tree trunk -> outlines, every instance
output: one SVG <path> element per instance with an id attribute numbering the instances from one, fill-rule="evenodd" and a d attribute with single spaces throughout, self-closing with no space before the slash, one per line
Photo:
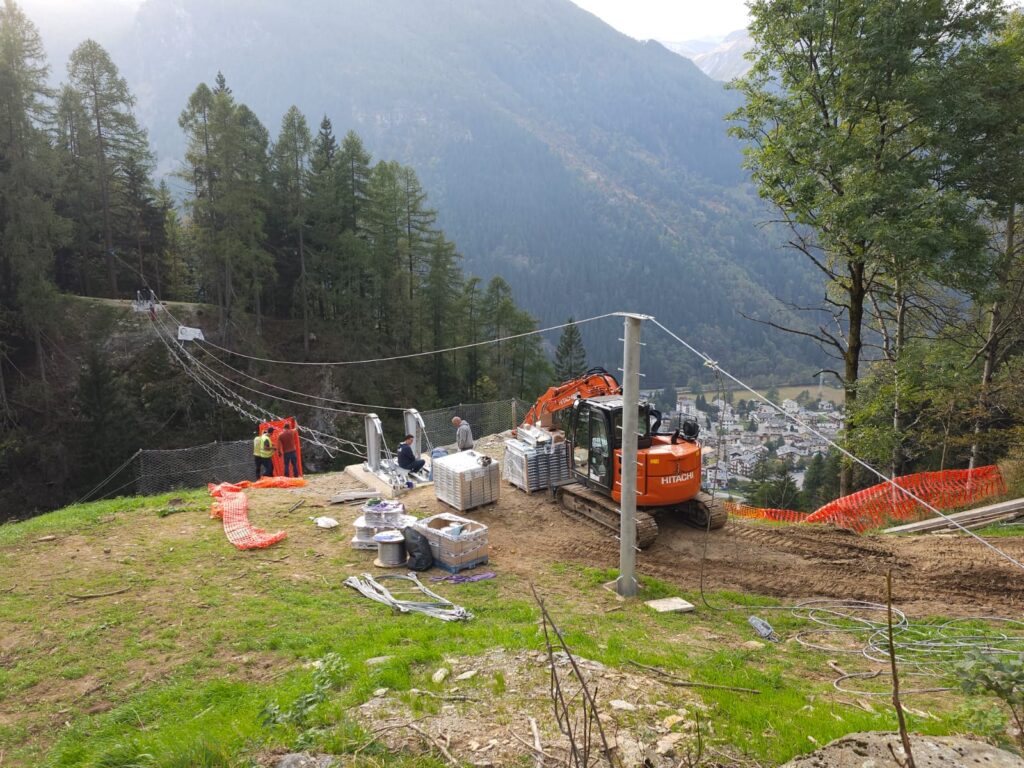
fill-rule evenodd
<path id="1" fill-rule="evenodd" d="M 844 376 L 843 380 L 846 403 L 846 418 L 848 423 L 852 409 L 856 402 L 860 359 L 863 344 L 862 339 L 862 327 L 864 312 L 864 302 L 867 293 L 864 280 L 865 266 L 863 262 L 851 262 L 849 265 L 850 281 L 847 292 L 849 307 L 847 346 L 844 352 Z M 844 459 L 840 475 L 840 496 L 845 496 L 852 492 L 853 484 L 853 463 Z"/>
<path id="2" fill-rule="evenodd" d="M 47 395 L 48 383 L 46 373 L 46 364 L 43 343 L 42 345 L 41 330 L 37 327 L 34 331 L 34 340 L 35 344 L 41 383 L 43 388 L 44 395 Z"/>
<path id="3" fill-rule="evenodd" d="M 895 334 L 893 344 L 893 374 L 894 378 L 893 417 L 894 447 L 893 445 L 891 476 L 895 477 L 903 474 L 906 460 L 903 441 L 903 435 L 905 427 L 905 416 L 901 408 L 901 392 L 900 369 L 902 353 L 904 351 L 906 327 L 907 303 L 901 280 L 896 277 L 894 295 L 897 307 L 896 312 Z"/>
<path id="4" fill-rule="evenodd" d="M 109 180 L 107 176 L 103 128 L 99 109 L 97 89 L 94 85 L 92 94 L 97 138 L 97 157 L 99 173 L 105 250 L 104 254 L 108 273 L 108 289 L 112 298 L 118 297 L 117 272 L 113 250 L 112 229 L 110 213 L 110 203 Z"/>
<path id="5" fill-rule="evenodd" d="M 999 355 L 1000 329 L 1004 309 L 1003 302 L 1004 298 L 1001 294 L 992 304 L 989 313 L 989 325 L 985 342 L 982 374 L 978 397 L 977 409 L 973 430 L 974 438 L 971 448 L 969 468 L 973 469 L 978 466 L 981 456 L 981 436 L 985 429 L 985 422 L 990 405 L 989 400 L 990 388 L 996 369 Z M 1003 290 L 1012 267 L 1016 249 L 1015 240 L 1015 205 L 1011 205 L 1005 227 L 1006 248 L 1004 254 L 1004 268 L 1000 277 L 1000 290 Z"/>
<path id="6" fill-rule="evenodd" d="M 309 353 L 309 338 L 310 334 L 309 329 L 308 304 L 306 264 L 304 253 L 304 240 L 303 229 L 301 225 L 298 228 L 298 238 L 300 265 L 300 289 L 302 309 L 303 325 L 303 347 L 305 355 L 308 357 Z"/>
<path id="7" fill-rule="evenodd" d="M 14 419 L 6 394 L 6 386 L 3 367 L 6 356 L 3 352 L 0 352 L 0 416 L 2 416 L 0 423 L 7 424 L 14 424 Z"/>

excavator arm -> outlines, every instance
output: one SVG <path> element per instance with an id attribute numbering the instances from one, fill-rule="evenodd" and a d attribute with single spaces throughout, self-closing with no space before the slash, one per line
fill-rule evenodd
<path id="1" fill-rule="evenodd" d="M 596 367 L 589 370 L 578 378 L 550 388 L 538 399 L 528 412 L 523 422 L 524 425 L 535 425 L 546 414 L 553 414 L 571 406 L 577 398 L 588 398 L 609 395 L 621 394 L 622 389 L 615 377 L 603 368 Z"/>

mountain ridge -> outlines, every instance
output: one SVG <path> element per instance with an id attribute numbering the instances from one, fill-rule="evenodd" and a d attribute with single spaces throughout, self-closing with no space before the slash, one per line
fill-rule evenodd
<path id="1" fill-rule="evenodd" d="M 725 350 L 721 357 L 742 363 L 749 373 L 812 367 L 815 356 L 805 345 L 737 318 L 736 308 L 760 317 L 777 310 L 776 295 L 795 302 L 814 289 L 814 278 L 756 226 L 765 214 L 741 168 L 739 144 L 726 136 L 725 116 L 739 100 L 659 42 L 636 42 L 565 0 L 476 0 L 458 5 L 431 0 L 413 6 L 393 0 L 347 0 L 338 4 L 301 0 L 284 9 L 268 2 L 225 2 L 211 6 L 195 0 L 145 0 L 130 32 L 111 50 L 138 97 L 139 115 L 150 131 L 164 174 L 174 170 L 184 142 L 175 119 L 195 85 L 223 71 L 239 99 L 249 104 L 274 135 L 280 115 L 295 102 L 314 126 L 326 112 L 340 132 L 356 129 L 377 158 L 396 159 L 417 169 L 443 226 L 464 252 L 467 269 L 482 276 L 505 275 L 524 305 L 544 323 L 624 308 L 657 314 Z M 658 379 L 683 381 L 700 371 L 699 363 L 663 359 L 652 366 Z M 615 353 L 614 345 L 589 337 L 594 356 L 605 362 Z"/>

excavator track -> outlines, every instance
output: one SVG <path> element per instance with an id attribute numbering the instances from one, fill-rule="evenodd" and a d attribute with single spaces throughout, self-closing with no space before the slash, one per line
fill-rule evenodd
<path id="1" fill-rule="evenodd" d="M 621 528 L 619 508 L 611 499 L 578 483 L 572 483 L 558 488 L 556 494 L 563 512 L 570 517 L 597 524 L 617 537 Z M 657 523 L 651 514 L 637 509 L 636 516 L 636 546 L 640 549 L 645 549 L 655 542 L 658 535 Z"/>
<path id="2" fill-rule="evenodd" d="M 714 530 L 724 527 L 728 519 L 728 513 L 723 503 L 719 499 L 715 499 L 709 494 L 701 492 L 693 499 L 681 505 L 682 514 L 687 523 L 697 528 Z"/>

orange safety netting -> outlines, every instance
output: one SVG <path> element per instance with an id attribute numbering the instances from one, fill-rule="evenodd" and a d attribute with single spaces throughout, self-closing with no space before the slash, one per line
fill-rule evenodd
<path id="1" fill-rule="evenodd" d="M 775 509 L 761 509 L 734 502 L 725 502 L 729 513 L 742 517 L 788 522 L 825 523 L 859 532 L 896 522 L 911 522 L 926 518 L 932 513 L 929 509 L 888 483 L 883 483 L 830 502 L 812 513 Z M 894 482 L 941 512 L 979 502 L 1006 492 L 1006 487 L 998 466 L 993 465 L 969 470 L 950 470 L 919 473 L 895 478 Z"/>
<path id="2" fill-rule="evenodd" d="M 305 481 L 299 478 L 263 478 L 256 482 L 244 481 L 237 484 L 225 483 L 208 486 L 211 496 L 215 497 L 211 505 L 210 517 L 223 519 L 223 528 L 228 539 L 237 549 L 244 550 L 268 547 L 286 538 L 287 534 L 284 530 L 273 533 L 252 526 L 248 518 L 248 505 L 247 496 L 241 489 L 245 487 L 265 488 L 270 487 L 282 488 L 305 485 Z"/>

